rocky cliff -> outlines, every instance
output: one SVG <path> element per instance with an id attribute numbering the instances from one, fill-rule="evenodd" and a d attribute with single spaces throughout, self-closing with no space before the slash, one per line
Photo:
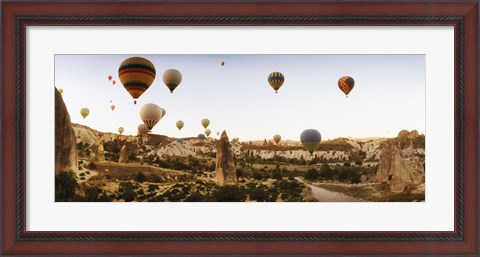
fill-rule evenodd
<path id="1" fill-rule="evenodd" d="M 419 135 L 416 129 L 410 132 L 403 130 L 398 134 L 397 138 L 390 139 L 383 142 L 379 147 L 381 152 L 379 160 L 376 178 L 379 181 L 389 183 L 391 192 L 402 192 L 407 189 L 412 189 L 425 183 L 425 135 Z"/>
<path id="2" fill-rule="evenodd" d="M 218 184 L 224 186 L 222 185 L 236 184 L 237 182 L 236 174 L 235 170 L 234 157 L 226 131 L 222 132 L 220 139 L 217 143 L 216 163 L 216 167 L 215 174 Z"/>
<path id="3" fill-rule="evenodd" d="M 55 91 L 55 175 L 62 171 L 74 171 L 78 170 L 77 150 L 76 143 L 76 139 L 74 131 L 71 124 L 70 117 L 65 104 L 61 95 L 56 88 Z"/>

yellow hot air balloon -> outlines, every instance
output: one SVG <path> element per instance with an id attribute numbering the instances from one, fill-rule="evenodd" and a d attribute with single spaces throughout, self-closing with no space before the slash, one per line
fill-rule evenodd
<path id="1" fill-rule="evenodd" d="M 140 110 L 140 117 L 141 119 L 148 128 L 150 130 L 159 122 L 162 117 L 162 110 L 158 105 L 151 103 L 147 104 L 145 104 Z"/>
<path id="2" fill-rule="evenodd" d="M 163 80 L 166 85 L 169 89 L 172 94 L 173 92 L 177 86 L 181 83 L 182 79 L 182 75 L 178 70 L 174 69 L 168 69 L 170 70 L 166 70 L 163 74 Z"/>
<path id="3" fill-rule="evenodd" d="M 125 88 L 134 100 L 135 105 L 136 104 L 136 100 L 148 89 L 153 82 L 156 76 L 156 71 L 153 63 L 146 59 L 141 57 L 132 57 L 123 61 L 120 65 L 118 71 L 119 78 L 121 82 Z"/>
<path id="4" fill-rule="evenodd" d="M 277 134 L 273 136 L 273 139 L 276 143 L 277 145 L 281 140 L 281 136 L 278 134 Z"/>
<path id="5" fill-rule="evenodd" d="M 176 122 L 176 127 L 180 130 L 183 128 L 184 124 L 184 122 L 180 120 Z"/>
<path id="6" fill-rule="evenodd" d="M 205 129 L 205 134 L 207 137 L 211 134 L 211 130 L 209 129 Z"/>
<path id="7" fill-rule="evenodd" d="M 201 120 L 201 122 L 202 126 L 206 129 L 209 125 L 210 123 L 209 119 L 205 119 L 207 118 Z"/>
<path id="8" fill-rule="evenodd" d="M 59 91 L 58 92 L 61 94 L 62 94 L 64 90 L 61 88 L 57 90 Z"/>
<path id="9" fill-rule="evenodd" d="M 124 131 L 124 128 L 123 127 L 119 127 L 118 130 L 118 131 L 121 135 Z"/>
<path id="10" fill-rule="evenodd" d="M 140 124 L 137 129 L 138 129 L 138 134 L 140 135 L 147 134 L 149 131 L 148 127 L 144 124 Z"/>
<path id="11" fill-rule="evenodd" d="M 85 119 L 89 114 L 89 109 L 87 108 L 81 108 L 80 112 L 81 116 Z"/>

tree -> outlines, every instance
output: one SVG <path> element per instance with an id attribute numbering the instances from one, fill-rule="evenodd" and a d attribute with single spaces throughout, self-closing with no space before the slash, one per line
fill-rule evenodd
<path id="1" fill-rule="evenodd" d="M 135 180 L 140 183 L 146 182 L 147 180 L 147 179 L 146 175 L 142 172 L 138 172 L 135 177 Z"/>
<path id="2" fill-rule="evenodd" d="M 245 201 L 246 198 L 245 191 L 240 188 L 236 186 L 224 186 L 222 187 L 221 187 L 213 193 L 213 201 L 220 202 L 240 202 Z"/>
<path id="3" fill-rule="evenodd" d="M 55 201 L 60 202 L 69 202 L 73 200 L 76 195 L 76 191 L 78 187 L 78 182 L 77 182 L 75 173 L 74 173 L 70 171 L 63 171 L 61 172 L 55 176 Z"/>
<path id="4" fill-rule="evenodd" d="M 305 176 L 305 179 L 312 180 L 316 180 L 319 176 L 319 172 L 315 169 L 311 169 L 309 170 L 308 170 Z"/>

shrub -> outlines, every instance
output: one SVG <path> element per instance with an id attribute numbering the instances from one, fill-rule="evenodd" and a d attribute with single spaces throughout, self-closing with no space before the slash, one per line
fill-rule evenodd
<path id="1" fill-rule="evenodd" d="M 147 180 L 147 179 L 146 175 L 142 172 L 138 172 L 135 177 L 135 180 L 140 183 L 146 182 Z"/>
<path id="2" fill-rule="evenodd" d="M 246 200 L 246 195 L 244 191 L 240 188 L 236 186 L 224 186 L 222 187 L 221 187 L 213 193 L 212 200 L 216 202 L 241 202 Z"/>
<path id="3" fill-rule="evenodd" d="M 305 176 L 305 179 L 312 180 L 316 180 L 319 176 L 319 172 L 315 169 L 312 169 L 308 170 L 308 171 Z"/>
<path id="4" fill-rule="evenodd" d="M 69 202 L 73 200 L 77 195 L 76 194 L 76 190 L 78 187 L 78 182 L 77 182 L 75 173 L 74 173 L 70 171 L 63 171 L 61 172 L 55 176 L 55 201 L 60 202 Z"/>
<path id="5" fill-rule="evenodd" d="M 92 162 L 88 164 L 87 167 L 89 170 L 93 170 L 96 169 L 96 164 L 93 162 Z"/>
<path id="6" fill-rule="evenodd" d="M 134 201 L 137 195 L 135 191 L 135 186 L 132 184 L 128 182 L 121 182 L 119 186 L 118 192 L 120 193 L 119 196 L 120 199 L 124 199 L 127 202 Z"/>

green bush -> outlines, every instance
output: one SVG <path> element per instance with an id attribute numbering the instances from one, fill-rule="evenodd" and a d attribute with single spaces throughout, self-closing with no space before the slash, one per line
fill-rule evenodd
<path id="1" fill-rule="evenodd" d="M 142 172 L 138 172 L 135 177 L 135 180 L 140 183 L 146 182 L 147 180 L 147 179 L 146 175 Z"/>
<path id="2" fill-rule="evenodd" d="M 87 167 L 89 170 L 95 170 L 96 168 L 96 164 L 93 162 L 92 162 L 88 164 Z"/>
<path id="3" fill-rule="evenodd" d="M 119 199 L 123 199 L 127 202 L 129 202 L 134 201 L 137 196 L 137 194 L 134 190 L 137 188 L 131 183 L 127 182 L 121 182 L 119 186 L 118 193 L 119 191 Z"/>
<path id="4" fill-rule="evenodd" d="M 221 187 L 213 193 L 212 200 L 212 201 L 219 202 L 241 202 L 246 200 L 246 195 L 244 191 L 240 188 L 236 186 L 225 186 Z"/>
<path id="5" fill-rule="evenodd" d="M 78 182 L 77 182 L 75 173 L 70 171 L 63 171 L 61 172 L 55 176 L 55 201 L 60 202 L 69 202 L 73 200 L 77 195 L 76 196 L 76 191 L 78 187 Z"/>

